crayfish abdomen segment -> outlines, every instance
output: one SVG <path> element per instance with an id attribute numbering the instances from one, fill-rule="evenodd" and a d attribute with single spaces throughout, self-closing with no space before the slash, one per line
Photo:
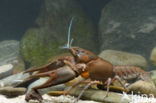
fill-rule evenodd
<path id="1" fill-rule="evenodd" d="M 144 80 L 145 81 L 151 81 L 150 75 L 139 67 L 133 66 L 113 66 L 113 70 L 116 76 L 117 74 L 121 79 L 125 80 L 140 79 Z"/>

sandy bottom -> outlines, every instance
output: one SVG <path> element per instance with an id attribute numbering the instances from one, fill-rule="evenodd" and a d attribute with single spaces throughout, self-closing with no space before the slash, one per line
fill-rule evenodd
<path id="1" fill-rule="evenodd" d="M 65 96 L 61 95 L 63 96 L 54 97 L 50 96 L 45 94 L 44 96 L 43 94 L 43 97 L 44 99 L 42 103 L 72 103 L 77 99 L 75 97 L 69 96 Z M 37 101 L 31 100 L 28 102 L 25 101 L 25 95 L 19 96 L 15 98 L 6 98 L 5 96 L 1 95 L 0 96 L 0 103 L 40 103 Z M 77 103 L 101 103 L 99 102 L 91 101 L 79 100 L 79 102 Z"/>

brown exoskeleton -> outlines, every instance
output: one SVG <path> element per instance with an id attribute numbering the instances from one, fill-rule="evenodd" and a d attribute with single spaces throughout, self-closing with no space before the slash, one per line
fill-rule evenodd
<path id="1" fill-rule="evenodd" d="M 37 71 L 39 71 L 28 78 L 50 77 L 49 78 L 49 80 L 45 83 L 39 86 L 34 87 L 31 92 L 26 95 L 26 101 L 28 101 L 31 99 L 33 99 L 42 100 L 42 96 L 39 94 L 38 89 L 46 88 L 52 86 L 59 84 L 68 82 L 68 81 L 72 80 L 80 75 L 86 79 L 88 79 L 89 77 L 90 80 L 84 89 L 80 94 L 77 100 L 80 98 L 83 93 L 90 85 L 94 84 L 107 85 L 107 93 L 105 97 L 108 95 L 109 89 L 110 84 L 114 84 L 112 83 L 116 80 L 118 80 L 122 86 L 126 89 L 126 88 L 122 82 L 120 81 L 123 80 L 129 80 L 140 77 L 143 80 L 147 81 L 151 81 L 150 78 L 150 76 L 144 71 L 141 68 L 132 66 L 114 66 L 109 62 L 99 57 L 93 53 L 87 50 L 77 47 L 70 47 L 71 43 L 69 43 L 69 39 L 66 47 L 72 55 L 72 57 L 68 57 L 62 58 L 57 61 L 51 63 L 45 66 L 39 68 L 27 70 L 25 73 Z M 77 83 L 72 87 L 74 87 L 80 83 L 82 83 L 80 82 L 78 83 Z M 71 89 L 66 93 L 64 94 L 69 94 L 71 90 Z M 73 21 L 71 21 L 70 26 L 72 22 Z M 69 34 L 68 37 L 70 38 Z M 68 27 L 71 28 L 71 27 L 72 26 Z"/>

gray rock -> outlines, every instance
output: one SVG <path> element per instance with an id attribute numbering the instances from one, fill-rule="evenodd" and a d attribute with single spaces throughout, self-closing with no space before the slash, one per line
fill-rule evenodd
<path id="1" fill-rule="evenodd" d="M 156 70 L 151 70 L 153 71 L 150 71 L 151 78 L 155 85 L 156 85 Z"/>
<path id="2" fill-rule="evenodd" d="M 2 87 L 4 88 L 0 88 L 0 94 L 5 95 L 8 97 L 15 97 L 21 95 L 22 95 L 26 92 L 26 88 L 20 88 L 6 87 Z"/>
<path id="3" fill-rule="evenodd" d="M 121 103 L 121 101 L 123 95 L 119 93 L 109 92 L 108 97 L 107 96 L 104 100 L 104 96 L 106 95 L 106 91 L 93 89 L 87 89 L 82 96 L 82 99 L 88 100 L 92 100 L 105 103 Z M 83 89 L 84 88 L 76 87 L 78 88 L 73 88 L 73 89 L 70 94 L 71 95 L 76 96 L 77 97 Z M 122 103 L 126 103 L 127 102 L 123 102 L 122 100 Z M 69 88 L 66 88 L 67 91 Z"/>
<path id="4" fill-rule="evenodd" d="M 21 61 L 24 61 L 20 58 L 19 53 L 19 41 L 13 40 L 4 40 L 6 41 L 1 41 L 0 44 L 0 66 L 2 66 L 5 65 L 11 65 L 11 63 L 13 67 L 11 67 L 8 71 L 8 68 L 4 67 L 1 68 L 1 67 L 0 68 L 0 71 L 3 71 L 3 75 L 1 72 L 0 75 L 0 79 L 1 79 L 12 74 L 15 69 L 15 71 L 16 73 L 17 69 L 19 69 L 19 68 L 24 70 L 25 68 L 24 62 Z M 3 69 L 7 68 L 6 69 L 6 70 Z"/>
<path id="5" fill-rule="evenodd" d="M 105 50 L 103 51 L 98 55 L 105 60 L 106 60 L 113 64 L 114 65 L 124 65 L 137 66 L 141 67 L 145 69 L 147 65 L 147 63 L 146 59 L 142 56 L 137 54 L 120 51 L 114 50 Z"/>
<path id="6" fill-rule="evenodd" d="M 73 21 L 73 24 L 71 30 L 71 37 L 74 39 L 73 46 L 78 46 L 95 51 L 97 51 L 97 47 L 95 41 L 95 28 L 94 28 L 92 23 L 85 14 L 82 9 L 76 1 L 77 0 L 45 0 L 42 6 L 39 16 L 36 21 L 36 26 L 27 30 L 21 42 L 21 53 L 23 56 L 26 62 L 30 63 L 30 65 L 35 66 L 40 66 L 44 64 L 46 64 L 47 60 L 61 53 L 66 52 L 59 48 L 67 43 L 67 35 L 69 24 L 70 21 L 72 17 L 75 17 Z"/>
<path id="7" fill-rule="evenodd" d="M 154 94 L 152 95 L 156 96 L 156 88 L 153 82 L 149 82 L 140 80 L 138 81 L 137 81 L 129 86 L 128 89 L 129 87 L 130 91 L 133 91 L 135 93 L 148 94 L 146 95 Z"/>
<path id="8" fill-rule="evenodd" d="M 1 87 L 8 86 L 14 86 L 24 81 L 24 79 L 28 77 L 29 76 L 28 72 L 27 74 L 23 74 L 23 72 L 17 74 L 15 74 L 8 77 L 0 80 L 0 85 Z"/>
<path id="9" fill-rule="evenodd" d="M 4 78 L 13 74 L 13 65 L 11 64 L 8 64 L 0 66 L 0 79 Z"/>
<path id="10" fill-rule="evenodd" d="M 18 57 L 13 60 L 8 62 L 11 63 L 13 66 L 13 73 L 15 74 L 21 72 L 25 70 L 25 65 L 24 60 L 20 57 Z"/>
<path id="11" fill-rule="evenodd" d="M 155 8 L 156 0 L 112 0 L 103 8 L 99 24 L 99 31 L 100 35 L 99 35 L 101 47 L 100 46 L 101 51 L 105 49 L 110 49 L 117 50 L 126 51 L 139 54 L 144 56 L 147 58 L 150 56 L 148 55 L 153 47 L 155 46 L 156 42 L 156 17 Z"/>
<path id="12" fill-rule="evenodd" d="M 72 96 L 66 95 L 68 96 L 63 95 L 59 96 L 55 97 L 57 96 L 53 97 L 55 96 L 50 96 L 46 94 L 42 96 L 44 97 L 42 98 L 46 98 L 47 99 L 43 99 L 42 103 L 75 103 L 73 102 L 77 99 Z M 79 100 L 78 103 L 99 103 L 101 102 L 97 102 L 89 100 Z M 40 103 L 38 101 L 34 100 L 30 100 L 29 103 Z"/>
<path id="13" fill-rule="evenodd" d="M 50 91 L 63 91 L 65 89 L 65 85 L 63 84 L 59 84 L 61 85 L 52 86 L 47 88 L 41 89 L 38 91 L 42 94 L 44 94 Z M 36 81 L 29 85 L 27 92 L 30 92 L 31 88 L 35 87 L 36 86 L 42 85 L 44 83 L 49 79 L 47 78 L 40 78 L 40 79 Z"/>
<path id="14" fill-rule="evenodd" d="M 4 78 L 11 75 L 25 70 L 25 64 L 23 60 L 24 59 L 19 58 L 21 57 L 18 57 L 14 58 L 14 59 L 10 61 L 9 60 L 7 64 L 0 65 L 0 79 Z"/>
<path id="15" fill-rule="evenodd" d="M 152 64 L 152 65 L 156 66 L 156 47 L 154 47 L 151 52 L 150 56 L 150 60 Z"/>
<path id="16" fill-rule="evenodd" d="M 7 40 L 5 41 L 1 41 L 0 44 L 0 65 L 3 65 L 8 63 L 8 62 L 13 60 L 19 56 L 19 41 L 13 40 Z"/>

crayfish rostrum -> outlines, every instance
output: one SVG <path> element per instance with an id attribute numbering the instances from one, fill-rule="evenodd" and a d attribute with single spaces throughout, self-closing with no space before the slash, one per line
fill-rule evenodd
<path id="1" fill-rule="evenodd" d="M 147 72 L 138 67 L 130 66 L 114 66 L 109 62 L 99 57 L 95 54 L 87 50 L 77 47 L 71 47 L 71 42 L 69 42 L 69 39 L 66 47 L 65 48 L 69 50 L 69 52 L 73 55 L 70 57 L 65 57 L 58 59 L 58 61 L 51 62 L 51 63 L 45 66 L 39 68 L 31 69 L 27 70 L 25 73 L 31 72 L 38 71 L 38 72 L 27 78 L 34 78 L 45 77 L 49 77 L 49 81 L 48 79 L 47 82 L 39 86 L 34 87 L 31 92 L 26 95 L 26 101 L 28 101 L 31 99 L 33 99 L 42 100 L 42 96 L 39 94 L 38 89 L 46 88 L 52 86 L 63 83 L 65 83 L 79 76 L 81 76 L 86 79 L 90 78 L 90 81 L 87 81 L 86 82 L 87 84 L 85 88 L 80 94 L 77 100 L 79 99 L 85 90 L 86 89 L 91 85 L 94 84 L 103 85 L 107 85 L 107 93 L 105 97 L 108 95 L 110 85 L 114 83 L 115 80 L 118 80 L 120 84 L 124 87 L 125 90 L 128 90 L 127 89 L 121 80 L 125 80 L 128 81 L 137 78 L 139 78 L 145 81 L 151 81 L 150 77 Z M 80 81 L 72 86 L 72 88 L 81 83 L 85 81 Z M 71 90 L 71 88 L 69 91 L 64 94 L 69 94 Z M 71 26 L 72 21 L 71 21 L 69 29 Z M 69 37 L 70 38 L 69 34 L 68 35 L 68 39 Z"/>

